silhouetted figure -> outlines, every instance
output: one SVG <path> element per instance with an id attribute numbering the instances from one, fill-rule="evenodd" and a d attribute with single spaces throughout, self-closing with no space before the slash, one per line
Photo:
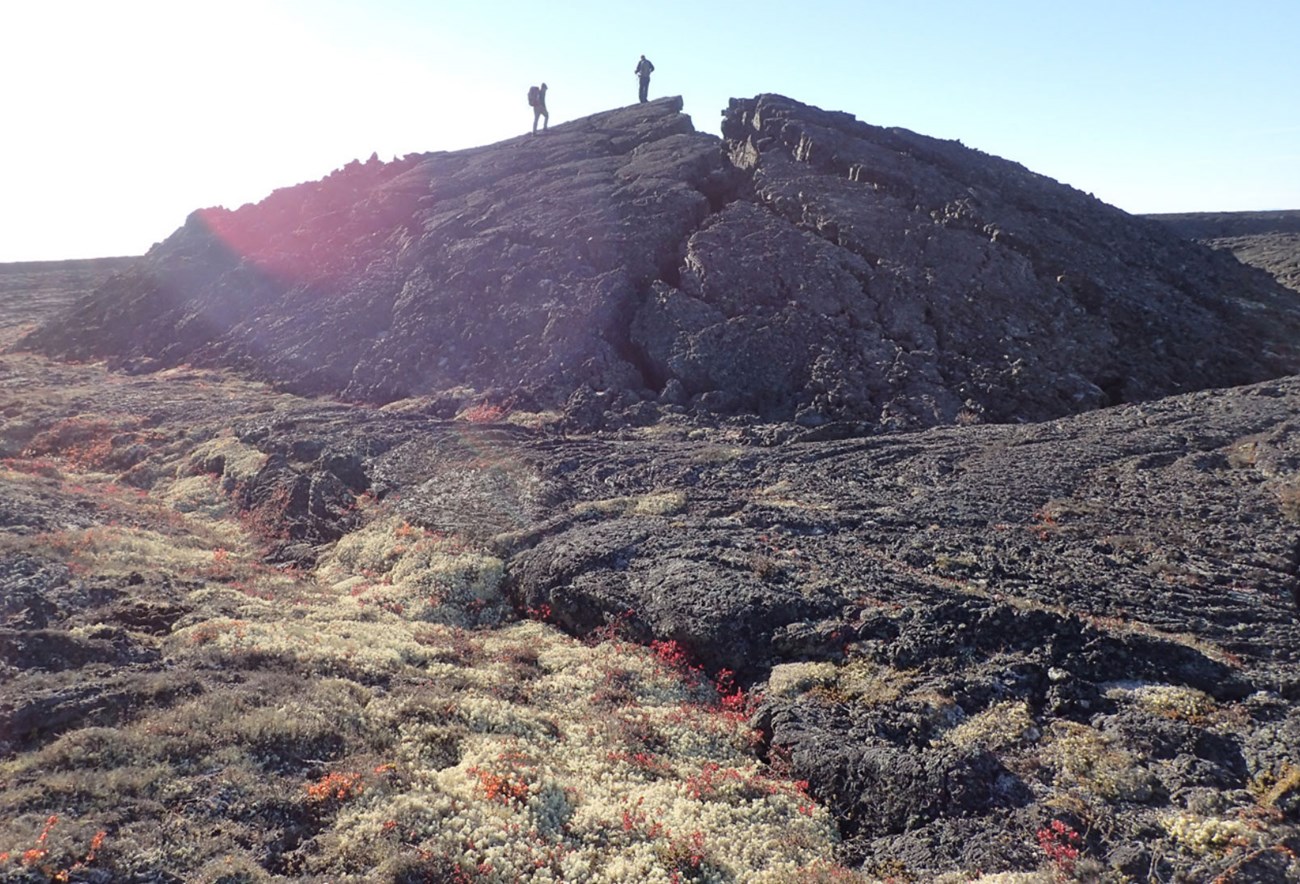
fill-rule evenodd
<path id="1" fill-rule="evenodd" d="M 642 54 L 634 72 L 639 79 L 639 99 L 640 103 L 646 103 L 648 100 L 648 91 L 651 73 L 655 70 L 654 65 Z"/>
<path id="2" fill-rule="evenodd" d="M 547 88 L 547 84 L 543 82 L 539 87 L 535 86 L 530 87 L 528 95 L 529 103 L 534 110 L 533 134 L 536 134 L 539 118 L 543 121 L 542 127 L 545 132 L 549 122 L 549 115 L 545 103 Z"/>

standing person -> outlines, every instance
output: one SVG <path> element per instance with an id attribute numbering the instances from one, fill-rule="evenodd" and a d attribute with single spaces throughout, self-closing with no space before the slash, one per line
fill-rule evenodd
<path id="1" fill-rule="evenodd" d="M 646 103 L 648 100 L 648 89 L 650 81 L 650 75 L 655 69 L 653 64 L 642 54 L 634 72 L 639 77 L 639 99 L 640 103 Z"/>
<path id="2" fill-rule="evenodd" d="M 547 84 L 543 82 L 540 87 L 534 86 L 530 88 L 528 96 L 530 104 L 534 110 L 533 134 L 536 134 L 539 118 L 543 121 L 543 132 L 547 128 L 549 121 L 549 114 L 545 103 L 547 88 Z"/>

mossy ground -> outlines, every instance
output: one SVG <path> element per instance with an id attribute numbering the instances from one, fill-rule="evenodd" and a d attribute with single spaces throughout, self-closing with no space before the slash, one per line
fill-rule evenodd
<path id="1" fill-rule="evenodd" d="M 869 858 L 848 869 L 836 819 L 794 778 L 778 753 L 762 753 L 738 695 L 685 667 L 671 647 L 647 648 L 608 630 L 597 640 L 579 641 L 544 622 L 546 611 L 519 611 L 504 590 L 510 554 L 491 538 L 424 523 L 397 498 L 356 492 L 348 533 L 297 567 L 267 543 L 284 543 L 274 512 L 242 513 L 237 493 L 265 471 L 271 456 L 239 426 L 278 426 L 352 413 L 346 405 L 297 399 L 214 372 L 181 369 L 142 378 L 6 355 L 0 367 L 9 397 L 0 438 L 0 565 L 4 570 L 0 796 L 0 880 L 122 880 L 173 875 L 182 880 L 548 881 L 769 881 L 970 880 L 979 870 L 940 873 L 893 858 Z M 1172 868 L 1243 881 L 1260 869 L 1291 873 L 1299 777 L 1293 746 L 1240 777 L 1250 788 L 1171 793 L 1183 755 L 1158 753 L 1132 739 L 1131 727 L 1215 747 L 1264 720 L 1247 702 L 1151 679 L 1102 684 L 1108 716 L 1054 716 L 1022 696 L 957 697 L 945 678 L 976 659 L 898 664 L 851 653 L 845 660 L 780 664 L 767 681 L 768 697 L 842 714 L 905 715 L 937 751 L 991 753 L 1030 790 L 1033 806 L 1012 835 L 1026 861 L 993 881 L 1113 878 L 1107 850 L 1140 841 Z M 709 485 L 617 489 L 561 505 L 564 519 L 600 525 L 638 519 L 682 525 Z M 907 574 L 934 591 L 981 599 L 990 594 L 968 576 L 979 556 L 956 548 L 927 571 L 908 563 Z M 745 562 L 758 580 L 787 579 L 817 550 L 787 549 L 765 535 Z M 832 509 L 807 489 L 765 480 L 748 495 L 770 509 L 798 515 Z M 1089 629 L 1156 638 L 1233 662 L 1200 638 L 1092 618 Z M 689 463 L 736 471 L 738 449 L 719 447 Z M 1033 524 L 1028 544 L 1072 529 L 1059 517 Z M 859 609 L 901 618 L 899 603 L 863 596 Z M 1017 597 L 1006 604 L 1029 614 L 1056 614 L 1046 602 Z"/>
<path id="2" fill-rule="evenodd" d="M 14 881 L 170 873 L 184 880 L 452 880 L 545 881 L 798 880 L 835 869 L 836 825 L 802 788 L 754 758 L 752 730 L 736 708 L 724 708 L 713 685 L 644 647 L 617 639 L 585 644 L 543 623 L 519 618 L 501 594 L 502 561 L 471 541 L 412 525 L 381 502 L 360 501 L 360 528 L 329 548 L 312 570 L 267 565 L 261 538 L 238 519 L 228 491 L 260 469 L 266 458 L 216 425 L 125 430 L 121 413 L 94 410 L 93 387 L 109 377 L 87 366 L 53 403 L 36 393 L 11 407 L 12 417 L 30 422 L 0 469 L 3 498 L 28 505 L 31 517 L 0 534 L 0 559 L 38 563 L 65 576 L 29 593 L 28 609 L 8 611 L 15 623 L 43 605 L 41 633 L 55 632 L 93 661 L 81 667 L 33 656 L 14 661 L 6 694 L 10 709 L 63 702 L 80 688 L 103 692 L 112 714 L 84 714 L 17 736 L 0 763 L 0 878 Z M 260 401 L 262 391 L 198 373 L 174 376 L 172 393 Z M 172 612 L 168 623 L 137 629 L 119 615 L 130 602 Z M 675 496 L 626 504 L 657 511 L 681 505 Z M 149 479 L 126 485 L 123 475 L 147 461 Z M 129 445 L 143 445 L 130 464 L 113 460 Z"/>

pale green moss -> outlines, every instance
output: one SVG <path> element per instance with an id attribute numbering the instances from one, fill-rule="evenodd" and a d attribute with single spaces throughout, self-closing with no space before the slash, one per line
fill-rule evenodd
<path id="1" fill-rule="evenodd" d="M 944 735 L 944 741 L 960 748 L 982 747 L 996 751 L 1003 751 L 1038 737 L 1039 733 L 1026 702 L 1009 700 L 994 704 L 955 726 Z"/>

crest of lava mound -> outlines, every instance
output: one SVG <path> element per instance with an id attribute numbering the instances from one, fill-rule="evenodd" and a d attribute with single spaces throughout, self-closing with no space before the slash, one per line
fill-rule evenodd
<path id="1" fill-rule="evenodd" d="M 1263 273 L 1008 161 L 904 130 L 880 128 L 770 94 L 730 103 L 721 139 L 696 132 L 675 98 L 589 116 L 542 133 L 470 150 L 353 163 L 322 180 L 279 190 L 254 206 L 199 211 L 129 270 L 26 339 L 25 345 L 64 358 L 101 359 L 134 366 L 226 365 L 293 390 L 374 402 L 451 393 L 589 413 L 659 405 L 814 424 L 839 419 L 896 429 L 965 421 L 1037 420 L 1196 389 L 1239 384 L 1296 372 L 1300 322 L 1293 296 Z"/>

